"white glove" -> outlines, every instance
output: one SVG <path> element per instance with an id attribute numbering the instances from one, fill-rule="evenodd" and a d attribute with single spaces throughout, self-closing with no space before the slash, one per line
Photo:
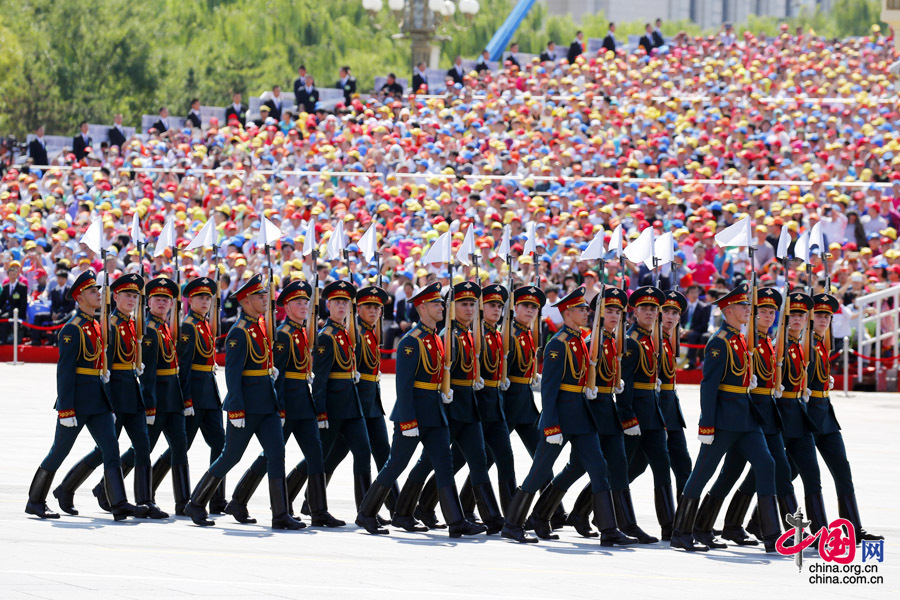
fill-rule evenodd
<path id="1" fill-rule="evenodd" d="M 65 427 L 77 427 L 77 420 L 75 416 L 71 417 L 63 418 L 59 419 L 60 424 Z"/>
<path id="2" fill-rule="evenodd" d="M 562 445 L 563 441 L 563 437 L 561 433 L 557 434 L 554 434 L 546 437 L 545 439 L 548 443 L 558 445 Z"/>
<path id="3" fill-rule="evenodd" d="M 585 388 L 584 391 L 585 398 L 589 400 L 593 400 L 597 398 L 598 391 L 596 387 L 591 388 Z"/>
<path id="4" fill-rule="evenodd" d="M 353 381 L 355 384 L 360 382 L 360 373 L 357 371 L 353 371 L 352 376 Z"/>
<path id="5" fill-rule="evenodd" d="M 327 419 L 320 421 L 318 421 L 318 428 L 321 429 L 328 429 L 329 427 L 329 423 Z"/>
<path id="6" fill-rule="evenodd" d="M 752 375 L 750 379 L 749 386 L 750 389 L 754 389 L 759 386 L 758 385 L 758 381 L 756 375 Z"/>
<path id="7" fill-rule="evenodd" d="M 655 389 L 657 392 L 661 391 L 662 382 L 661 379 L 657 378 L 656 382 Z"/>
<path id="8" fill-rule="evenodd" d="M 828 389 L 830 390 L 833 390 L 835 386 L 835 380 L 833 376 L 830 376 L 829 381 L 829 385 Z"/>
<path id="9" fill-rule="evenodd" d="M 152 426 L 155 422 L 155 415 L 149 415 L 151 416 L 146 416 L 146 423 L 148 426 Z"/>
<path id="10" fill-rule="evenodd" d="M 624 430 L 624 434 L 626 435 L 633 436 L 637 436 L 641 435 L 641 431 L 639 425 L 635 425 L 631 427 Z"/>
<path id="11" fill-rule="evenodd" d="M 774 394 L 773 394 L 775 398 L 781 398 L 785 389 L 783 385 L 780 385 L 779 387 L 774 390 Z"/>
<path id="12" fill-rule="evenodd" d="M 419 432 L 418 427 L 415 427 L 410 429 L 404 430 L 401 431 L 401 434 L 406 437 L 417 437 L 419 436 Z"/>
<path id="13" fill-rule="evenodd" d="M 231 419 L 230 418 L 229 423 L 236 428 L 244 428 L 245 426 L 245 419 L 243 418 L 237 418 L 235 419 Z"/>
<path id="14" fill-rule="evenodd" d="M 485 386 L 483 378 L 479 378 L 473 382 L 473 389 L 474 391 L 478 391 L 483 390 Z"/>
<path id="15" fill-rule="evenodd" d="M 101 374 L 101 380 L 104 384 L 109 383 L 110 379 L 110 371 L 107 370 Z"/>
<path id="16" fill-rule="evenodd" d="M 271 376 L 273 381 L 277 380 L 277 379 L 279 375 L 279 371 L 277 367 L 273 367 L 272 370 Z"/>
<path id="17" fill-rule="evenodd" d="M 186 417 L 193 416 L 195 415 L 195 411 L 193 406 L 189 406 L 191 407 L 186 407 L 184 410 L 184 416 Z"/>
<path id="18" fill-rule="evenodd" d="M 144 372 L 145 367 L 144 363 L 141 363 L 139 367 L 137 368 L 136 372 L 138 376 L 142 376 Z"/>
<path id="19" fill-rule="evenodd" d="M 706 445 L 710 445 L 713 443 L 714 439 L 714 435 L 698 435 L 698 438 L 701 443 Z"/>
<path id="20" fill-rule="evenodd" d="M 539 374 L 535 374 L 533 383 L 531 385 L 532 390 L 535 391 L 539 391 L 541 390 L 541 386 L 542 376 Z"/>
<path id="21" fill-rule="evenodd" d="M 615 387 L 614 392 L 616 394 L 621 394 L 624 390 L 624 380 L 620 378 L 618 386 Z"/>
<path id="22" fill-rule="evenodd" d="M 505 391 L 509 389 L 511 383 L 509 379 L 507 378 L 500 382 L 499 387 L 502 391 Z"/>
<path id="23" fill-rule="evenodd" d="M 805 388 L 801 396 L 801 398 L 804 403 L 808 403 L 811 395 L 811 391 L 810 388 Z"/>
<path id="24" fill-rule="evenodd" d="M 284 426 L 286 422 L 286 418 L 283 417 L 281 418 L 280 419 L 282 427 Z"/>
<path id="25" fill-rule="evenodd" d="M 315 376 L 316 375 L 312 372 L 309 372 L 308 377 L 308 381 L 310 384 L 311 385 L 314 380 Z"/>
<path id="26" fill-rule="evenodd" d="M 444 404 L 448 404 L 452 402 L 453 400 L 453 390 L 451 389 L 448 394 L 441 393 L 441 399 Z"/>

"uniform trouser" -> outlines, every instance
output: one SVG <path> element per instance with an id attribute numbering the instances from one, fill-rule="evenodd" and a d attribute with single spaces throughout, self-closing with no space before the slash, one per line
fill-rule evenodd
<path id="1" fill-rule="evenodd" d="M 688 451 L 684 429 L 678 427 L 667 431 L 667 438 L 666 443 L 671 469 L 675 477 L 676 492 L 680 494 L 692 470 L 692 460 Z M 646 452 L 636 452 L 629 464 L 628 475 L 629 482 L 635 479 L 646 470 L 649 462 Z"/>
<path id="2" fill-rule="evenodd" d="M 494 462 L 497 466 L 498 480 L 516 480 L 513 454 L 511 446 L 510 431 L 506 422 L 502 420 L 482 422 L 482 427 L 484 439 L 487 448 L 488 468 Z M 454 464 L 456 464 L 456 456 L 454 456 Z"/>
<path id="3" fill-rule="evenodd" d="M 212 409 L 195 409 L 195 414 L 186 418 L 186 424 L 187 448 L 190 449 L 198 431 L 202 432 L 203 437 L 210 450 L 210 464 L 221 455 L 225 440 L 225 436 L 223 422 L 223 412 L 219 407 Z M 171 449 L 167 449 L 161 456 L 159 460 L 170 463 Z"/>
<path id="4" fill-rule="evenodd" d="M 653 474 L 655 488 L 665 487 L 669 489 L 671 485 L 670 462 L 666 437 L 666 429 L 654 429 L 653 430 L 643 431 L 637 436 L 625 436 L 624 443 L 628 460 L 630 464 L 639 454 L 643 454 L 648 462 Z"/>
<path id="5" fill-rule="evenodd" d="M 572 443 L 572 454 L 577 455 L 578 459 L 587 470 L 591 481 L 592 492 L 596 493 L 610 490 L 607 464 L 602 451 L 599 435 L 595 432 L 586 434 L 563 435 L 563 441 Z M 552 474 L 553 465 L 563 448 L 563 444 L 550 444 L 545 439 L 538 447 L 530 471 L 521 486 L 522 490 L 533 495 L 541 490 Z"/>
<path id="6" fill-rule="evenodd" d="M 134 455 L 134 463 L 138 466 L 150 466 L 150 445 L 145 413 L 144 410 L 136 413 L 115 413 L 115 434 L 117 441 L 123 428 L 124 428 L 131 442 Z M 103 464 L 103 455 L 100 447 L 96 446 L 83 460 L 93 469 Z"/>
<path id="7" fill-rule="evenodd" d="M 791 482 L 791 467 L 785 450 L 785 446 L 780 433 L 765 435 L 765 441 L 775 463 L 775 488 L 778 496 L 782 497 L 793 493 L 793 486 Z M 718 477 L 708 492 L 714 497 L 724 499 L 740 477 L 747 462 L 743 455 L 732 451 L 727 454 Z M 756 477 L 752 467 L 738 489 L 743 495 L 754 495 L 756 488 Z"/>
<path id="8" fill-rule="evenodd" d="M 454 447 L 458 449 L 464 460 L 469 466 L 471 482 L 473 486 L 489 483 L 484 437 L 481 422 L 461 422 L 450 419 L 449 430 Z M 408 481 L 424 485 L 429 475 L 434 469 L 428 452 L 424 451 L 418 461 L 409 474 Z M 453 466 L 453 473 L 457 472 L 463 466 L 458 458 L 454 460 L 453 453 L 451 453 L 451 462 Z"/>
<path id="9" fill-rule="evenodd" d="M 310 475 L 324 474 L 322 445 L 319 435 L 318 423 L 316 418 L 306 418 L 304 419 L 287 419 L 283 427 L 283 437 L 286 445 L 292 434 L 301 449 Z M 250 467 L 250 471 L 261 477 L 266 473 L 267 458 L 263 451 Z"/>
<path id="10" fill-rule="evenodd" d="M 694 468 L 685 486 L 683 498 L 699 499 L 706 484 L 714 474 L 716 469 L 727 452 L 734 451 L 742 455 L 756 472 L 756 491 L 759 496 L 770 496 L 776 494 L 775 483 L 775 462 L 767 447 L 765 437 L 761 430 L 746 432 L 716 430 L 712 444 L 702 444 Z"/>
<path id="11" fill-rule="evenodd" d="M 164 434 L 171 451 L 170 465 L 188 465 L 187 450 L 187 439 L 184 412 L 157 412 L 153 425 L 148 426 L 148 432 L 151 452 L 153 450 L 161 434 Z M 135 465 L 135 452 L 132 447 L 122 455 L 122 464 L 127 473 Z"/>
<path id="12" fill-rule="evenodd" d="M 620 433 L 611 435 L 599 435 L 600 445 L 607 466 L 609 487 L 613 492 L 628 489 L 629 485 L 627 462 L 624 443 L 624 435 Z M 564 468 L 552 481 L 554 487 L 563 490 L 567 490 L 587 472 L 578 453 L 573 448 L 569 461 Z"/>
<path id="13" fill-rule="evenodd" d="M 376 482 L 380 485 L 390 489 L 400 476 L 412 458 L 420 442 L 434 469 L 437 488 L 440 489 L 454 484 L 453 472 L 450 445 L 450 432 L 448 427 L 419 427 L 419 436 L 413 437 L 403 436 L 399 424 L 395 423 L 390 455 L 384 466 L 378 474 Z"/>
<path id="14" fill-rule="evenodd" d="M 365 419 L 361 417 L 356 417 L 349 419 L 329 419 L 329 428 L 320 430 L 320 437 L 323 450 L 326 456 L 330 453 L 338 438 L 348 447 L 353 456 L 353 471 L 355 475 L 371 475 L 371 453 L 368 433 Z"/>
<path id="15" fill-rule="evenodd" d="M 99 414 L 75 417 L 78 423 L 76 427 L 63 427 L 57 419 L 54 441 L 49 453 L 41 463 L 41 467 L 48 471 L 54 472 L 58 470 L 71 450 L 82 428 L 86 427 L 102 453 L 104 469 L 120 467 L 119 453 L 113 416 L 112 411 Z"/>
<path id="16" fill-rule="evenodd" d="M 255 435 L 262 446 L 267 464 L 267 472 L 270 479 L 285 478 L 284 457 L 284 436 L 280 419 L 278 413 L 264 414 L 258 414 L 251 413 L 245 415 L 245 427 L 237 428 L 229 421 L 225 434 L 225 443 L 222 453 L 209 468 L 209 472 L 213 477 L 222 478 L 240 461 L 251 439 Z"/>
<path id="17" fill-rule="evenodd" d="M 383 416 L 365 418 L 365 422 L 370 444 L 372 457 L 375 463 L 376 468 L 380 470 L 386 462 L 390 453 L 390 444 L 385 420 Z M 331 474 L 343 460 L 350 451 L 349 447 L 342 439 L 338 438 L 334 442 L 325 460 L 324 466 L 325 472 Z"/>
<path id="18" fill-rule="evenodd" d="M 791 479 L 799 475 L 803 483 L 805 496 L 821 493 L 822 489 L 820 470 L 816 454 L 816 448 L 813 433 L 807 432 L 799 438 L 784 438 L 786 454 L 792 467 Z"/>
<path id="19" fill-rule="evenodd" d="M 839 498 L 855 493 L 850 465 L 846 453 L 844 442 L 840 432 L 835 432 L 815 436 L 815 445 L 832 475 L 835 485 L 837 494 Z"/>
<path id="20" fill-rule="evenodd" d="M 531 457 L 533 458 L 541 442 L 543 437 L 536 423 L 524 424 L 512 424 L 507 421 L 507 425 L 510 436 L 513 432 L 517 433 L 520 439 Z"/>

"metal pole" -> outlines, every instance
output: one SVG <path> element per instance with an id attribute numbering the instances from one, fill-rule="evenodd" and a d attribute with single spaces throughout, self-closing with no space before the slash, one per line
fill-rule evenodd
<path id="1" fill-rule="evenodd" d="M 857 313 L 857 346 L 859 354 L 864 354 L 863 348 L 864 348 L 863 342 L 864 330 L 863 313 L 865 312 L 865 308 L 857 305 L 858 312 Z M 857 361 L 857 383 L 862 383 L 863 375 L 863 370 L 862 361 L 861 359 Z"/>
<path id="2" fill-rule="evenodd" d="M 19 313 L 19 309 L 15 308 L 13 311 L 13 358 L 12 362 L 7 363 L 10 365 L 17 365 L 24 364 L 18 361 L 18 333 Z"/>
<path id="3" fill-rule="evenodd" d="M 843 336 L 843 386 L 844 396 L 848 398 L 849 394 L 849 336 Z"/>

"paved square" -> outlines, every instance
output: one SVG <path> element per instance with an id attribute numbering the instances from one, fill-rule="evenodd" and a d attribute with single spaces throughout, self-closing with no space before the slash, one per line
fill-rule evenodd
<path id="1" fill-rule="evenodd" d="M 809 565 L 823 561 L 807 557 L 802 575 L 788 558 L 766 554 L 759 548 L 734 548 L 695 555 L 669 549 L 666 545 L 608 549 L 565 528 L 559 541 L 521 546 L 494 536 L 450 541 L 445 531 L 413 534 L 391 530 L 391 536 L 368 536 L 353 524 L 338 530 L 305 529 L 298 532 L 271 532 L 266 487 L 261 485 L 249 508 L 261 525 L 239 525 L 229 516 L 218 517 L 215 528 L 195 528 L 187 518 L 116 523 L 98 508 L 89 491 L 99 476 L 93 476 L 75 497 L 80 516 L 42 521 L 23 514 L 31 477 L 51 445 L 54 425 L 55 372 L 53 365 L 0 366 L 0 598 L 133 599 L 218 598 L 502 598 L 531 599 L 608 597 L 611 593 L 637 598 L 782 598 L 811 593 L 820 598 L 897 598 L 900 591 L 900 527 L 898 467 L 900 460 L 900 394 L 836 394 L 836 411 L 843 429 L 865 527 L 886 536 L 884 562 L 878 565 L 884 584 L 810 585 Z M 336 517 L 352 522 L 354 514 L 350 459 L 340 466 L 329 489 L 330 510 Z M 632 485 L 638 521 L 649 533 L 658 535 L 652 496 L 652 477 L 648 471 Z M 698 387 L 684 386 L 679 391 L 689 429 L 688 442 L 693 457 L 699 445 L 694 432 L 699 410 Z M 210 459 L 200 436 L 190 453 L 193 483 L 198 480 Z M 85 430 L 56 479 L 93 446 Z M 838 516 L 832 481 L 823 463 L 823 484 L 829 517 Z M 227 480 L 229 492 L 260 449 L 254 444 Z M 513 442 L 519 479 L 524 478 L 531 461 L 516 437 Z M 164 511 L 173 512 L 172 487 L 167 478 L 156 499 Z M 389 411 L 395 395 L 393 376 L 383 378 L 384 401 Z M 303 456 L 292 441 L 287 448 L 288 468 Z M 225 390 L 223 372 L 219 371 L 220 389 Z M 575 490 L 565 500 L 571 507 Z M 558 466 L 569 456 L 564 450 Z M 48 502 L 56 510 L 55 497 Z"/>

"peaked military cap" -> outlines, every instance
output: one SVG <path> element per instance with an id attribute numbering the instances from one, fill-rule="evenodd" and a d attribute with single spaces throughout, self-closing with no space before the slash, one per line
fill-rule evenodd
<path id="1" fill-rule="evenodd" d="M 563 298 L 557 301 L 554 305 L 560 312 L 572 308 L 584 306 L 588 306 L 588 304 L 584 298 L 585 290 L 584 286 L 579 286 L 573 290 L 573 291 Z"/>
<path id="2" fill-rule="evenodd" d="M 67 293 L 67 297 L 71 299 L 76 299 L 84 291 L 92 287 L 98 287 L 96 279 L 96 273 L 92 270 L 87 270 L 79 275 Z"/>
<path id="3" fill-rule="evenodd" d="M 792 292 L 789 297 L 789 311 L 791 314 L 798 313 L 808 313 L 813 307 L 813 299 L 805 293 L 799 292 Z"/>
<path id="4" fill-rule="evenodd" d="M 323 290 L 323 294 L 326 300 L 341 299 L 351 300 L 355 298 L 357 294 L 357 291 L 354 285 L 345 280 L 338 280 L 327 285 Z"/>
<path id="5" fill-rule="evenodd" d="M 825 293 L 814 295 L 813 300 L 813 309 L 815 313 L 821 313 L 834 314 L 840 309 L 840 305 L 837 299 L 833 295 Z"/>
<path id="6" fill-rule="evenodd" d="M 214 296 L 217 287 L 215 280 L 208 277 L 200 277 L 192 280 L 185 284 L 183 291 L 183 295 L 189 298 L 201 295 L 207 295 Z"/>
<path id="7" fill-rule="evenodd" d="M 411 300 L 416 307 L 417 307 L 424 303 L 428 302 L 441 301 L 441 290 L 442 284 L 438 281 L 436 281 L 419 291 Z"/>
<path id="8" fill-rule="evenodd" d="M 531 286 L 525 286 L 517 288 L 513 293 L 514 299 L 514 304 L 528 303 L 543 307 L 546 303 L 546 294 L 538 287 L 533 285 Z"/>
<path id="9" fill-rule="evenodd" d="M 124 292 L 131 292 L 140 294 L 143 290 L 144 286 L 144 280 L 137 274 L 132 273 L 130 274 L 123 275 L 110 284 L 110 288 L 113 293 Z"/>
<path id="10" fill-rule="evenodd" d="M 147 297 L 162 296 L 174 299 L 178 293 L 178 286 L 173 280 L 166 277 L 158 277 L 148 282 L 145 287 Z"/>
<path id="11" fill-rule="evenodd" d="M 739 285 L 732 290 L 714 302 L 722 309 L 732 305 L 750 305 L 751 301 L 749 291 L 749 285 L 744 282 Z"/>
<path id="12" fill-rule="evenodd" d="M 261 274 L 255 274 L 247 280 L 245 284 L 232 293 L 231 298 L 239 302 L 251 295 L 264 293 L 266 291 Z"/>
<path id="13" fill-rule="evenodd" d="M 638 288 L 630 295 L 628 305 L 634 308 L 644 305 L 650 305 L 659 307 L 665 301 L 665 296 L 661 289 L 654 286 L 644 286 Z"/>
<path id="14" fill-rule="evenodd" d="M 492 284 L 482 288 L 482 300 L 484 303 L 493 302 L 505 303 L 509 297 L 509 293 L 505 286 L 498 284 Z"/>
<path id="15" fill-rule="evenodd" d="M 311 299 L 312 289 L 310 284 L 303 280 L 293 280 L 284 287 L 276 301 L 277 305 L 282 306 L 291 301 L 297 299 Z"/>
<path id="16" fill-rule="evenodd" d="M 664 291 L 664 299 L 661 304 L 661 308 L 673 308 L 684 314 L 687 307 L 687 299 L 682 293 L 676 290 Z"/>
<path id="17" fill-rule="evenodd" d="M 759 289 L 757 295 L 757 307 L 769 307 L 777 309 L 780 309 L 783 301 L 781 293 L 770 287 Z"/>
<path id="18" fill-rule="evenodd" d="M 386 291 L 375 285 L 362 288 L 357 292 L 357 304 L 375 304 L 383 306 L 388 302 L 389 296 Z"/>

